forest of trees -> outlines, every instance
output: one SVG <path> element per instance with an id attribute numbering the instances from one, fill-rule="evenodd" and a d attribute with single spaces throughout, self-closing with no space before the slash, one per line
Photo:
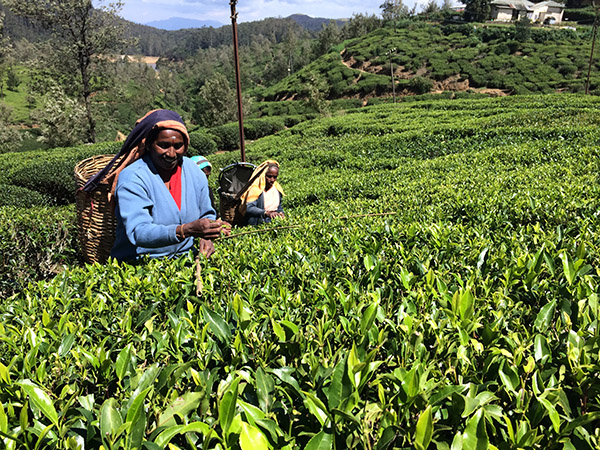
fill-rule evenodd
<path id="1" fill-rule="evenodd" d="M 110 138 L 115 129 L 125 129 L 147 110 L 159 107 L 176 109 L 189 120 L 201 125 L 214 125 L 235 119 L 235 109 L 214 114 L 205 110 L 217 98 L 221 101 L 235 101 L 233 88 L 234 74 L 231 26 L 166 31 L 125 21 L 119 17 L 120 3 L 92 8 L 91 0 L 21 2 L 17 0 L 4 0 L 0 5 L 3 44 L 0 59 L 0 93 L 14 79 L 16 67 L 26 67 L 28 75 L 19 82 L 21 91 L 25 90 L 31 111 L 30 122 L 39 126 L 40 137 L 49 146 L 61 146 Z M 297 16 L 293 18 L 272 18 L 240 24 L 238 29 L 243 88 L 248 109 L 253 89 L 272 85 L 298 70 L 344 40 L 365 34 L 383 24 L 378 16 L 358 14 L 344 22 Z M 160 57 L 155 68 L 122 55 L 147 55 Z M 10 124 L 10 107 L 4 106 L 0 119 Z"/>
<path id="2" fill-rule="evenodd" d="M 187 120 L 200 126 L 215 126 L 236 119 L 236 109 L 222 106 L 235 103 L 232 26 L 167 31 L 129 22 L 119 17 L 121 3 L 102 3 L 94 9 L 90 0 L 39 1 L 1 0 L 0 12 L 0 124 L 14 125 L 10 106 L 5 104 L 3 92 L 9 89 L 22 93 L 29 112 L 19 123 L 36 127 L 35 132 L 47 146 L 64 146 L 115 138 L 115 130 L 127 131 L 133 122 L 151 108 L 168 108 L 176 110 Z M 384 0 L 380 6 L 381 15 L 356 14 L 345 21 L 327 21 L 297 15 L 286 18 L 268 18 L 260 21 L 240 23 L 238 28 L 244 109 L 251 112 L 253 97 L 261 98 L 260 92 L 293 74 L 346 40 L 363 36 L 383 26 L 396 26 L 401 20 L 444 20 L 456 15 L 449 0 L 432 0 L 419 8 L 410 8 L 400 0 Z M 159 57 L 156 67 L 150 66 L 135 55 Z M 0 142 L 15 134 L 8 125 L 0 134 Z M 317 84 L 303 91 L 310 92 L 320 88 Z"/>

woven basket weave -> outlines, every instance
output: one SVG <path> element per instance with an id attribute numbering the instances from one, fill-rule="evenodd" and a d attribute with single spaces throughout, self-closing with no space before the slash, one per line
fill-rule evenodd
<path id="1" fill-rule="evenodd" d="M 106 181 L 101 181 L 96 189 L 90 193 L 80 190 L 90 178 L 103 168 L 110 162 L 114 155 L 98 155 L 79 162 L 75 167 L 75 177 L 77 188 L 76 201 L 80 249 L 86 262 L 91 263 L 105 263 L 109 257 L 115 238 L 116 220 L 112 206 L 109 200 L 111 186 Z M 117 161 L 114 167 L 119 166 Z"/>
<path id="2" fill-rule="evenodd" d="M 239 199 L 235 199 L 234 195 L 227 193 L 219 192 L 219 210 L 221 219 L 233 225 L 240 225 L 242 221 L 242 217 L 239 211 L 239 206 L 241 202 Z"/>

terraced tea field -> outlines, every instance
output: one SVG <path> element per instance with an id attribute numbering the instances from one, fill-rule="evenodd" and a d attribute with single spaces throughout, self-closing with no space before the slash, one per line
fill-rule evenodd
<path id="1" fill-rule="evenodd" d="M 334 117 L 306 122 L 250 144 L 247 154 L 253 163 L 269 158 L 280 161 L 287 219 L 247 234 L 243 228 L 216 243 L 217 254 L 195 266 L 192 256 L 138 265 L 70 266 L 55 278 L 29 286 L 0 305 L 0 434 L 6 448 L 86 448 L 377 449 L 407 448 L 426 449 L 595 449 L 600 445 L 598 294 L 600 278 L 598 158 L 600 99 L 565 95 L 473 100 L 432 101 L 370 107 Z M 18 177 L 8 167 L 26 167 L 32 155 L 0 155 L 1 177 Z M 50 208 L 32 206 L 27 216 L 65 210 L 66 221 L 73 221 L 72 207 Z M 213 156 L 213 167 L 222 167 L 237 158 L 233 153 Z M 17 222 L 26 210 L 4 206 L 1 213 Z M 82 149 L 63 149 L 66 165 Z"/>

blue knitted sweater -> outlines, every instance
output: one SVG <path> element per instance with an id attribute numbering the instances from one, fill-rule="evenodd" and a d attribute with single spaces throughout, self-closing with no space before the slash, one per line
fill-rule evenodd
<path id="1" fill-rule="evenodd" d="M 148 153 L 123 170 L 119 176 L 115 192 L 116 205 L 115 212 L 117 220 L 116 236 L 111 255 L 120 261 L 137 259 L 145 255 L 152 257 L 171 257 L 185 253 L 193 247 L 193 237 L 179 241 L 176 235 L 176 226 L 201 218 L 215 219 L 216 215 L 211 205 L 206 177 L 196 164 L 187 157 L 183 157 L 182 170 L 182 187 L 181 210 L 179 210 L 174 200 L 154 166 Z"/>

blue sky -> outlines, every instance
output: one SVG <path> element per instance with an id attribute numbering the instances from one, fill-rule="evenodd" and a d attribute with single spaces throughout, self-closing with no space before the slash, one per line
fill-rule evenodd
<path id="1" fill-rule="evenodd" d="M 296 13 L 305 14 L 313 17 L 338 18 L 349 18 L 355 13 L 380 14 L 380 5 L 384 0 L 334 0 L 330 1 L 308 0 L 239 0 L 236 7 L 238 14 L 238 23 L 258 20 L 268 17 L 285 17 Z M 144 23 L 176 17 L 181 17 L 200 20 L 213 20 L 225 24 L 231 23 L 229 0 L 122 0 L 123 6 L 120 15 L 127 20 L 139 23 Z M 94 4 L 107 4 L 107 1 L 95 0 Z M 415 0 L 410 0 L 405 3 L 411 6 Z M 422 2 L 426 0 L 416 0 Z"/>

